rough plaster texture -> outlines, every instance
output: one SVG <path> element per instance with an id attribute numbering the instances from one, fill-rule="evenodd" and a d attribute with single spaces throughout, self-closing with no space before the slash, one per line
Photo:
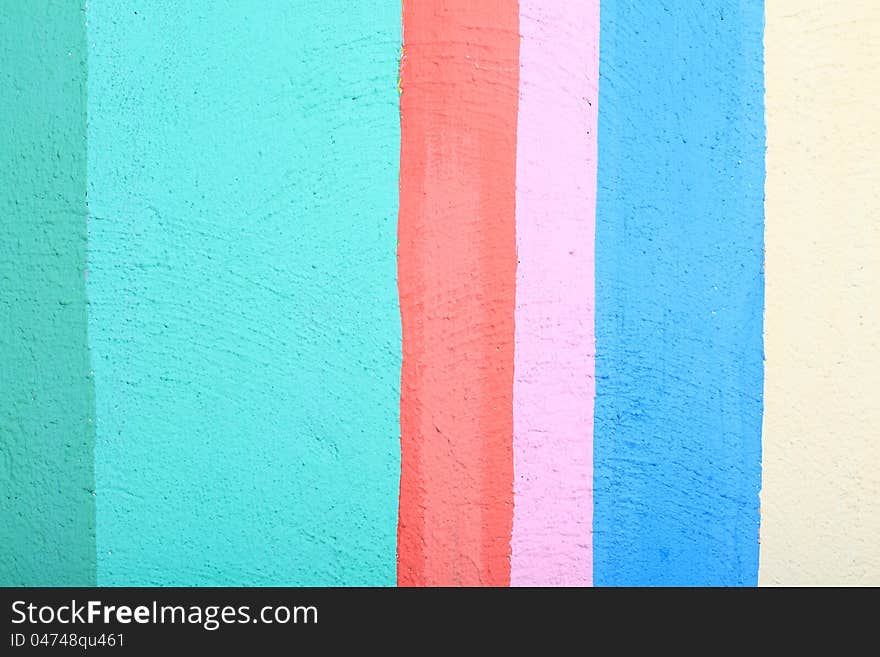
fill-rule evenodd
<path id="1" fill-rule="evenodd" d="M 95 539 L 93 454 L 94 440 L 93 416 L 94 400 L 87 348 L 87 307 L 85 293 L 86 232 L 86 47 L 82 3 L 39 0 L 4 3 L 0 15 L 0 585 L 53 586 L 91 585 L 95 583 Z"/>
<path id="2" fill-rule="evenodd" d="M 0 32 L 0 585 L 173 584 L 392 584 L 395 576 L 400 343 L 395 284 L 400 2 L 145 2 L 31 0 L 2 3 Z M 595 581 L 599 584 L 751 584 L 756 579 L 761 390 L 762 3 L 707 0 L 674 6 L 628 1 L 603 3 L 598 195 Z M 516 2 L 408 2 L 409 62 L 403 69 L 404 129 L 400 287 L 409 362 L 403 369 L 404 482 L 400 583 L 506 583 L 512 516 L 528 514 L 528 530 L 513 525 L 512 583 L 570 583 L 587 580 L 583 461 L 561 457 L 550 439 L 525 443 L 518 462 L 537 477 L 512 495 L 513 172 L 518 178 L 519 233 L 518 349 L 572 325 L 561 341 L 572 356 L 589 343 L 588 327 L 565 313 L 587 311 L 588 291 L 565 287 L 577 303 L 552 305 L 568 265 L 564 256 L 545 263 L 546 247 L 587 241 L 589 190 L 579 185 L 575 166 L 550 177 L 559 157 L 583 158 L 582 106 L 550 103 L 588 83 L 587 69 L 570 65 L 596 38 L 543 9 L 577 12 L 586 8 L 532 0 L 518 3 L 523 56 L 516 65 Z M 766 362 L 760 584 L 880 584 L 880 403 L 880 316 L 879 7 L 873 0 L 777 0 L 767 5 Z M 563 381 L 558 343 L 525 356 L 552 381 Z M 530 424 L 570 421 L 539 400 L 534 392 Z M 98 386 L 96 435 L 89 343 Z M 573 420 L 562 447 L 581 445 Z M 519 369 L 516 386 L 534 380 Z"/>
<path id="3" fill-rule="evenodd" d="M 91 0 L 88 4 L 89 78 L 89 255 L 90 335 L 97 393 L 98 582 L 107 585 L 346 585 L 394 583 L 399 461 L 400 322 L 395 281 L 399 121 L 397 83 L 401 36 L 399 0 L 296 2 Z"/>
<path id="4" fill-rule="evenodd" d="M 596 365 L 594 533 L 594 583 L 601 585 L 751 585 L 757 580 L 762 394 L 764 116 L 763 111 L 763 3 L 722 0 L 670 3 L 624 0 L 602 3 L 596 240 Z"/>
<path id="5" fill-rule="evenodd" d="M 512 411 L 515 267 L 515 194 L 519 32 L 517 3 L 506 0 L 426 0 L 404 3 L 404 57 L 401 70 L 401 146 L 399 284 L 403 331 L 401 419 L 402 456 L 398 583 L 406 585 L 505 585 L 510 583 L 510 543 L 513 507 Z"/>
<path id="6" fill-rule="evenodd" d="M 599 26 L 599 1 L 561 3 L 554 0 L 520 0 L 520 96 L 518 104 L 516 206 L 517 258 L 515 329 L 514 429 L 514 520 L 511 544 L 511 581 L 513 585 L 589 585 L 592 581 L 592 533 L 594 354 L 594 242 Z"/>
<path id="7" fill-rule="evenodd" d="M 768 134 L 766 220 L 766 409 L 764 421 L 764 481 L 762 499 L 760 584 L 764 585 L 835 584 L 880 585 L 880 329 L 880 17 L 880 5 L 874 0 L 819 1 L 783 0 L 767 3 L 766 44 L 767 114 Z"/>

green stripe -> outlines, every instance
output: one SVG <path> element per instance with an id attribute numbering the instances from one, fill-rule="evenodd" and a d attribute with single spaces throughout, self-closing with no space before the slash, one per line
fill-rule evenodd
<path id="1" fill-rule="evenodd" d="M 40 586 L 93 585 L 96 578 L 94 480 L 94 394 L 89 368 L 85 282 L 86 242 L 86 45 L 82 3 L 32 0 L 0 4 L 0 287 L 0 551 L 0 585 Z"/>

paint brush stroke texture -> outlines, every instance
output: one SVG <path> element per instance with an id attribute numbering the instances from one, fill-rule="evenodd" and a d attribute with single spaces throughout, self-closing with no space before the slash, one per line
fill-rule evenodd
<path id="1" fill-rule="evenodd" d="M 518 86 L 518 6 L 514 1 L 427 0 L 404 3 L 404 58 L 402 62 L 399 284 L 403 332 L 403 363 L 401 377 L 401 422 L 402 460 L 397 581 L 404 585 L 509 585 L 513 489 L 512 432 L 513 342 L 514 338 L 516 129 Z"/>
<path id="2" fill-rule="evenodd" d="M 520 0 L 520 92 L 517 137 L 517 177 L 516 218 L 517 243 L 516 330 L 514 402 L 515 495 L 510 579 L 514 585 L 589 585 L 592 581 L 592 476 L 594 372 L 594 243 L 599 15 L 599 0 L 569 4 L 545 0 Z"/>
<path id="3" fill-rule="evenodd" d="M 91 76 L 89 89 L 90 333 L 97 389 L 98 582 L 107 585 L 389 585 L 394 583 L 399 460 L 398 423 L 400 331 L 395 274 L 399 123 L 397 88 L 401 6 L 397 0 L 297 2 L 149 2 L 90 0 L 88 7 Z"/>
<path id="4" fill-rule="evenodd" d="M 594 578 L 598 585 L 754 585 L 757 579 L 762 397 L 763 221 L 764 144 L 762 51 L 763 3 L 715 0 L 675 4 L 622 0 L 602 5 L 598 196 L 596 242 L 596 354 Z"/>
<path id="5" fill-rule="evenodd" d="M 86 264 L 86 44 L 82 2 L 27 1 L 0 4 L 0 266 L 0 586 L 86 586 L 95 584 L 94 393 L 90 374 L 87 339 Z"/>

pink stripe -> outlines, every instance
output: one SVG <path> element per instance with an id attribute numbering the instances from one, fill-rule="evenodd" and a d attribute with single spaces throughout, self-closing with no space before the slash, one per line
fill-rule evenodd
<path id="1" fill-rule="evenodd" d="M 514 446 L 514 515 L 511 562 L 511 585 L 592 585 L 592 473 L 594 381 L 594 241 L 596 182 L 599 1 L 520 0 L 520 97 L 518 117 L 516 219 L 518 258 L 515 319 Z"/>

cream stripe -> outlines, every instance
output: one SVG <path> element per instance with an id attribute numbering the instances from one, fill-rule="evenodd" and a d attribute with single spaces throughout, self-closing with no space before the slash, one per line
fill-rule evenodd
<path id="1" fill-rule="evenodd" d="M 760 585 L 880 584 L 880 3 L 875 0 L 767 0 L 765 31 L 768 141 L 766 196 L 766 363 Z"/>

